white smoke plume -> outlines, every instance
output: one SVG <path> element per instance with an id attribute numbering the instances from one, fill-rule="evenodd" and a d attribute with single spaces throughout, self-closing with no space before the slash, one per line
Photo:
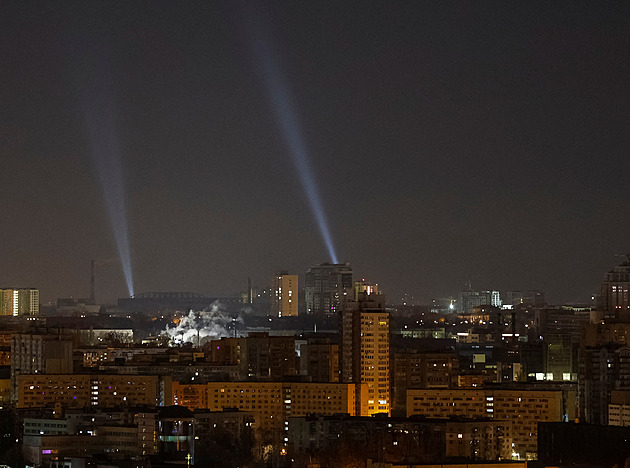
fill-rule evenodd
<path id="1" fill-rule="evenodd" d="M 219 301 L 215 301 L 209 308 L 202 311 L 196 311 L 190 310 L 187 316 L 184 316 L 176 326 L 172 327 L 167 326 L 164 332 L 169 338 L 171 343 L 176 345 L 186 343 L 191 343 L 195 345 L 202 345 L 209 340 L 232 336 L 234 332 L 233 329 L 237 324 L 242 326 L 244 322 L 240 313 L 235 316 L 231 315 L 227 312 Z"/>

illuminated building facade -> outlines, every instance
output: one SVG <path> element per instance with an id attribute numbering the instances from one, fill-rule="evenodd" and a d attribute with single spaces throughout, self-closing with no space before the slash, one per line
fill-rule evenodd
<path id="1" fill-rule="evenodd" d="M 170 382 L 166 382 L 156 376 L 95 374 L 28 374 L 18 375 L 17 384 L 18 389 L 17 408 L 42 408 L 47 407 L 80 408 L 89 407 L 110 408 L 122 406 L 149 405 L 156 406 L 164 403 L 165 396 L 170 402 Z"/>
<path id="2" fill-rule="evenodd" d="M 385 308 L 385 299 L 383 295 L 368 295 L 360 293 L 357 301 L 346 301 L 340 315 L 340 367 L 341 381 L 346 383 L 365 384 L 359 387 L 358 404 L 366 408 L 367 412 L 357 411 L 358 415 L 365 416 L 377 413 L 390 413 L 389 332 L 389 313 Z"/>
<path id="3" fill-rule="evenodd" d="M 274 293 L 272 309 L 272 315 L 279 317 L 296 316 L 298 315 L 298 275 L 290 275 L 285 271 L 277 274 L 274 277 L 273 293 Z"/>
<path id="4" fill-rule="evenodd" d="M 310 314 L 333 316 L 338 313 L 343 302 L 347 295 L 351 293 L 353 287 L 352 270 L 349 263 L 341 264 L 336 264 L 324 263 L 324 264 L 312 266 L 306 273 L 305 278 L 305 290 L 306 312 Z"/>
<path id="5" fill-rule="evenodd" d="M 506 421 L 506 432 L 511 439 L 513 458 L 535 458 L 537 451 L 537 427 L 539 422 L 563 422 L 563 410 L 566 406 L 563 400 L 563 392 L 559 390 L 465 389 L 437 390 L 427 389 L 408 389 L 407 394 L 407 416 L 419 415 L 431 418 L 447 418 L 453 416 L 459 416 L 469 418 L 489 418 Z"/>
<path id="6" fill-rule="evenodd" d="M 344 413 L 355 414 L 355 386 L 350 384 L 330 383 L 282 382 L 210 382 L 206 384 L 188 384 L 172 382 L 173 404 L 185 406 L 191 409 L 208 409 L 212 411 L 220 411 L 226 408 L 237 408 L 241 411 L 251 412 L 255 417 L 260 429 L 282 429 L 287 418 L 291 416 L 302 416 L 313 413 L 318 414 L 327 414 Z"/>
<path id="7" fill-rule="evenodd" d="M 24 315 L 37 316 L 39 315 L 39 290 L 32 288 L 5 288 L 0 290 L 0 315 L 5 315 L 20 316 Z"/>

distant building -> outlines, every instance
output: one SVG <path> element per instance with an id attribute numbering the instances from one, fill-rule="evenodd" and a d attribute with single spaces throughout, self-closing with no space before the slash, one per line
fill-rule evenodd
<path id="1" fill-rule="evenodd" d="M 600 294 L 600 307 L 609 317 L 613 317 L 622 321 L 630 321 L 630 259 L 607 273 L 601 283 Z"/>
<path id="2" fill-rule="evenodd" d="M 298 316 L 298 275 L 289 275 L 287 271 L 277 273 L 274 277 L 273 294 L 272 315 L 279 317 Z"/>
<path id="3" fill-rule="evenodd" d="M 164 398 L 170 399 L 170 378 L 160 378 L 156 376 L 138 375 L 75 374 L 35 374 L 27 375 L 18 375 L 17 383 L 18 391 L 17 408 L 83 408 L 88 407 L 111 408 L 124 406 L 145 405 L 156 406 L 164 404 Z"/>
<path id="4" fill-rule="evenodd" d="M 431 313 L 442 314 L 456 313 L 457 301 L 452 298 L 433 298 L 431 304 Z"/>
<path id="5" fill-rule="evenodd" d="M 325 338 L 321 339 L 311 338 L 306 343 L 301 345 L 300 366 L 300 374 L 307 376 L 314 382 L 339 382 L 339 346 L 335 343 L 331 343 L 331 340 Z"/>
<path id="6" fill-rule="evenodd" d="M 608 424 L 612 426 L 623 426 L 627 427 L 630 426 L 630 389 L 624 390 L 612 390 L 610 403 L 608 407 Z"/>
<path id="7" fill-rule="evenodd" d="M 507 291 L 504 295 L 502 302 L 503 305 L 516 305 L 521 304 L 529 306 L 539 307 L 545 305 L 545 293 L 538 290 L 527 290 L 523 291 Z"/>
<path id="8" fill-rule="evenodd" d="M 240 346 L 241 354 L 240 365 L 243 366 L 248 379 L 273 380 L 279 380 L 286 376 L 297 375 L 298 371 L 298 365 L 297 356 L 295 350 L 295 338 L 292 336 L 271 336 L 266 332 L 250 332 L 247 338 L 238 338 Z"/>
<path id="9" fill-rule="evenodd" d="M 20 316 L 22 315 L 39 316 L 39 290 L 32 288 L 4 288 L 0 290 L 0 315 L 5 315 Z"/>
<path id="10" fill-rule="evenodd" d="M 579 423 L 541 422 L 538 427 L 538 460 L 541 466 L 560 466 L 564 467 L 575 466 L 598 468 L 617 466 L 623 466 L 630 455 L 630 429 L 625 427 L 618 427 L 595 425 Z"/>
<path id="11" fill-rule="evenodd" d="M 397 415 L 404 415 L 406 408 L 406 394 L 408 388 L 434 388 L 448 389 L 458 387 L 459 360 L 455 352 L 444 352 L 430 351 L 420 352 L 416 350 L 409 350 L 405 352 L 393 352 L 392 365 L 392 411 L 396 410 Z"/>
<path id="12" fill-rule="evenodd" d="M 55 313 L 56 316 L 73 316 L 77 317 L 96 316 L 100 313 L 101 306 L 90 302 L 91 298 L 75 300 L 74 298 L 58 298 Z"/>
<path id="13" fill-rule="evenodd" d="M 419 305 L 418 301 L 414 295 L 415 294 L 409 293 L 404 293 L 400 299 L 399 300 L 399 304 L 405 306 L 415 306 Z"/>
<path id="14" fill-rule="evenodd" d="M 247 337 L 232 338 L 224 337 L 219 340 L 211 340 L 206 347 L 209 351 L 210 361 L 219 365 L 228 366 L 237 366 L 240 380 L 279 380 L 285 377 L 297 375 L 299 366 L 295 348 L 295 338 L 291 336 L 269 336 L 269 332 L 250 332 Z"/>
<path id="15" fill-rule="evenodd" d="M 609 405 L 611 401 L 611 394 L 614 389 L 630 389 L 630 348 L 612 344 L 603 346 L 593 347 L 584 347 L 580 349 L 580 363 L 578 379 L 578 393 L 579 399 L 580 421 L 595 424 L 609 425 Z"/>
<path id="16" fill-rule="evenodd" d="M 376 466 L 386 466 L 384 462 L 405 460 L 403 467 L 421 466 L 425 465 L 410 463 L 410 460 L 433 461 L 433 466 L 461 466 L 449 463 L 445 465 L 441 463 L 454 457 L 472 460 L 496 460 L 510 458 L 511 452 L 502 422 L 489 419 L 460 420 L 434 419 L 354 417 L 339 414 L 330 416 L 312 415 L 290 418 L 287 432 L 291 453 L 306 454 L 339 450 L 338 457 L 344 457 L 348 466 L 355 466 L 354 462 L 367 459 L 380 460 Z M 483 465 L 469 464 L 462 466 L 478 467 Z"/>
<path id="17" fill-rule="evenodd" d="M 219 300 L 223 303 L 228 304 L 242 304 L 242 296 L 220 296 L 208 297 L 201 294 L 190 292 L 144 292 L 146 293 L 137 294 L 132 297 L 118 299 L 118 308 L 126 313 L 155 313 L 158 311 L 162 312 L 170 310 L 173 311 L 203 310 L 211 306 L 213 302 Z"/>
<path id="18" fill-rule="evenodd" d="M 346 301 L 340 315 L 340 372 L 343 383 L 366 384 L 359 387 L 358 404 L 361 408 L 357 411 L 357 415 L 366 416 L 378 413 L 390 413 L 390 392 L 389 363 L 390 359 L 389 348 L 389 313 L 385 308 L 385 299 L 383 295 L 368 295 L 360 293 L 357 301 Z"/>
<path id="19" fill-rule="evenodd" d="M 611 402 L 611 394 L 612 390 L 630 389 L 630 323 L 594 323 L 585 325 L 579 349 L 578 384 L 579 412 L 580 421 L 595 424 L 608 424 L 608 406 Z"/>
<path id="20" fill-rule="evenodd" d="M 459 293 L 459 299 L 457 303 L 459 311 L 459 313 L 465 313 L 469 314 L 473 312 L 474 308 L 485 305 L 491 305 L 495 307 L 501 307 L 502 304 L 499 291 L 494 290 L 492 291 L 463 291 Z"/>
<path id="21" fill-rule="evenodd" d="M 352 293 L 353 284 L 352 269 L 349 263 L 341 264 L 336 264 L 324 263 L 320 265 L 315 265 L 308 269 L 305 276 L 305 290 L 306 312 L 310 314 L 333 316 L 337 314 L 343 301 L 348 295 Z"/>
<path id="22" fill-rule="evenodd" d="M 571 334 L 557 333 L 550 333 L 546 336 L 544 352 L 546 373 L 547 380 L 562 381 L 573 380 L 577 380 L 576 367 L 573 362 L 574 354 L 574 345 Z"/>
<path id="23" fill-rule="evenodd" d="M 591 323 L 591 307 L 581 307 L 559 306 L 557 307 L 547 307 L 536 310 L 534 324 L 539 335 L 545 337 L 550 333 L 557 333 L 570 334 L 575 343 L 579 342 L 582 336 L 582 331 L 585 325 Z"/>
<path id="24" fill-rule="evenodd" d="M 495 420 L 502 420 L 509 429 L 507 433 L 511 439 L 513 457 L 524 459 L 536 458 L 537 448 L 537 428 L 539 422 L 559 422 L 563 420 L 566 406 L 564 392 L 560 390 L 472 389 L 437 390 L 433 389 L 409 389 L 407 393 L 407 416 L 420 415 L 429 418 L 447 418 L 453 416 L 459 416 L 469 418 L 491 418 Z"/>
<path id="25" fill-rule="evenodd" d="M 255 416 L 257 426 L 264 430 L 284 430 L 285 424 L 290 416 L 305 416 L 309 414 L 331 414 L 342 413 L 355 414 L 355 385 L 336 383 L 286 382 L 209 382 L 205 384 L 187 384 L 172 382 L 173 404 L 185 406 L 191 409 L 208 409 L 212 411 L 220 411 L 224 408 L 237 408 L 241 411 L 251 412 Z"/>
<path id="26" fill-rule="evenodd" d="M 15 402 L 18 398 L 18 380 L 21 374 L 73 373 L 73 344 L 72 337 L 68 335 L 15 333 L 12 337 L 11 346 L 11 369 L 12 397 Z"/>

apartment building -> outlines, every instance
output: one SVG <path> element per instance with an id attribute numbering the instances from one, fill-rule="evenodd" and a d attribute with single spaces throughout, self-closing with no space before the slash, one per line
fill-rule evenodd
<path id="1" fill-rule="evenodd" d="M 348 413 L 355 415 L 355 384 L 295 382 L 210 382 L 206 384 L 186 384 L 174 382 L 172 386 L 173 395 L 172 404 L 185 406 L 191 409 L 208 409 L 212 411 L 220 411 L 226 408 L 237 408 L 241 411 L 250 412 L 254 415 L 259 426 L 263 429 L 280 429 L 289 416 L 301 416 L 313 413 L 322 414 Z"/>
<path id="2" fill-rule="evenodd" d="M 560 422 L 569 415 L 564 414 L 565 405 L 562 390 L 480 389 L 455 389 L 451 390 L 411 389 L 407 391 L 407 416 L 420 415 L 430 418 L 447 418 L 453 416 L 459 416 L 469 418 L 488 418 L 505 421 L 506 432 L 512 440 L 512 457 L 518 459 L 535 459 L 537 451 L 537 426 L 539 422 Z"/>
<path id="3" fill-rule="evenodd" d="M 110 408 L 124 406 L 144 405 L 157 406 L 163 404 L 165 395 L 170 399 L 170 383 L 168 378 L 162 379 L 156 376 L 140 375 L 80 374 L 24 374 L 18 376 L 18 391 L 17 408 L 59 407 L 66 408 L 79 408 L 91 406 L 97 406 L 101 408 Z"/>

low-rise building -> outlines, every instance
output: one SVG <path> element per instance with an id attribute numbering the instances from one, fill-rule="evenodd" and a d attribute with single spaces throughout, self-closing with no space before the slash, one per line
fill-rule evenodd
<path id="1" fill-rule="evenodd" d="M 289 416 L 301 416 L 313 413 L 327 414 L 342 413 L 355 414 L 355 397 L 356 393 L 355 384 L 295 382 L 210 382 L 206 384 L 185 384 L 174 382 L 172 386 L 173 396 L 173 404 L 185 406 L 192 409 L 207 409 L 218 412 L 226 408 L 235 408 L 255 415 L 256 421 L 261 429 L 281 428 Z"/>
<path id="2" fill-rule="evenodd" d="M 626 389 L 627 390 L 612 390 L 611 395 L 611 401 L 608 407 L 608 424 L 612 426 L 630 426 L 630 390 Z"/>
<path id="3" fill-rule="evenodd" d="M 164 403 L 165 396 L 170 402 L 170 379 L 155 376 L 135 375 L 88 374 L 30 374 L 18 376 L 18 395 L 17 408 L 59 407 L 64 408 L 80 408 L 92 406 L 103 408 L 142 405 L 157 406 Z"/>
<path id="4" fill-rule="evenodd" d="M 487 389 L 460 389 L 452 390 L 410 389 L 407 393 L 407 416 L 420 415 L 432 418 L 447 418 L 451 416 L 458 416 L 472 418 L 489 418 L 504 421 L 512 440 L 513 458 L 536 458 L 537 446 L 537 426 L 539 422 L 558 422 L 569 416 L 564 413 L 565 404 L 562 390 Z"/>
<path id="5" fill-rule="evenodd" d="M 453 459 L 482 460 L 497 460 L 511 457 L 511 442 L 502 422 L 486 418 L 474 420 L 450 419 L 363 417 L 353 417 L 346 415 L 311 415 L 303 417 L 290 417 L 287 434 L 289 451 L 292 457 L 302 458 L 306 455 L 348 450 L 354 453 L 356 458 L 364 459 L 369 458 L 392 461 L 405 460 L 412 462 L 446 462 Z"/>

